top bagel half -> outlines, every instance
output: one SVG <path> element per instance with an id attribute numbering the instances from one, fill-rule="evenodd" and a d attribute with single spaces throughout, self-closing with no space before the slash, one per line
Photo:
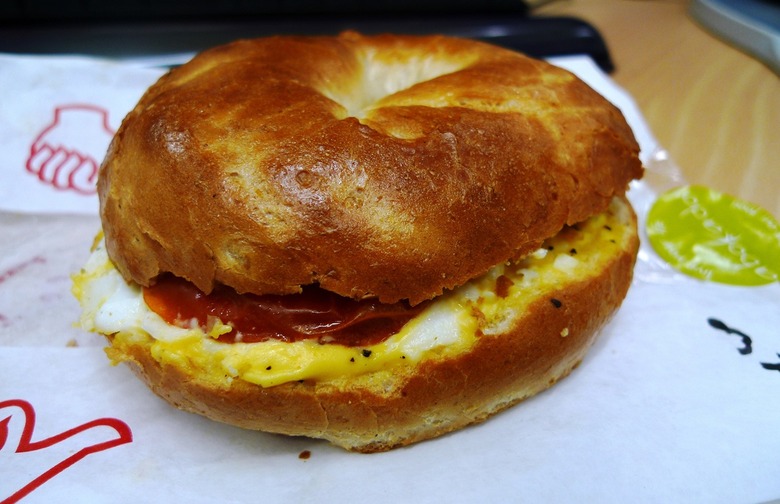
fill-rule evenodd
<path id="1" fill-rule="evenodd" d="M 169 72 L 150 88 L 122 123 L 101 169 L 98 185 L 102 222 L 110 257 L 125 278 L 146 286 L 165 271 L 193 282 L 201 291 L 210 292 L 216 283 L 229 285 L 239 292 L 288 294 L 310 284 L 353 298 L 376 297 L 384 303 L 405 299 L 414 305 L 461 284 L 499 263 L 528 254 L 564 227 L 601 212 L 642 173 L 636 141 L 619 110 L 569 72 L 517 53 L 475 41 L 439 36 L 364 36 L 350 32 L 334 37 L 276 37 L 241 41 L 203 52 L 188 63 Z"/>

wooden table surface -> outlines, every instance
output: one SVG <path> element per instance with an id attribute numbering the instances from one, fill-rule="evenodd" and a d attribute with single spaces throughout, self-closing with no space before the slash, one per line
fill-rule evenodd
<path id="1" fill-rule="evenodd" d="M 758 204 L 780 218 L 780 77 L 767 66 L 708 32 L 688 12 L 688 2 L 681 0 L 560 0 L 541 4 L 533 10 L 535 15 L 572 15 L 589 22 L 602 33 L 617 68 L 611 77 L 633 96 L 660 145 L 666 149 L 689 183 L 702 184 Z"/>

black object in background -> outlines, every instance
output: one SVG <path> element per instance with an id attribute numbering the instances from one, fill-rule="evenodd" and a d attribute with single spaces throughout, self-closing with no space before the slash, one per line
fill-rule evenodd
<path id="1" fill-rule="evenodd" d="M 280 34 L 333 34 L 350 29 L 369 34 L 387 32 L 414 34 L 440 33 L 483 40 L 541 58 L 573 54 L 588 54 L 605 72 L 612 72 L 613 66 L 606 44 L 596 29 L 582 20 L 566 17 L 531 17 L 525 3 L 513 0 L 485 0 L 478 2 L 466 0 L 307 0 L 264 2 L 245 0 L 219 2 L 211 0 L 193 0 L 186 2 L 167 0 L 100 1 L 96 0 L 18 0 L 0 2 L 0 52 L 23 54 L 78 54 L 117 58 L 139 57 L 166 54 L 192 53 L 237 39 Z"/>

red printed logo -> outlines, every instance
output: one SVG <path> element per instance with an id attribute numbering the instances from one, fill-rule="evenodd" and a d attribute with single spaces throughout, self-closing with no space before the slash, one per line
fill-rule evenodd
<path id="1" fill-rule="evenodd" d="M 86 104 L 74 104 L 56 107 L 52 122 L 44 128 L 33 142 L 26 164 L 27 171 L 36 176 L 41 182 L 58 190 L 71 190 L 84 195 L 93 195 L 96 191 L 96 183 L 99 166 L 114 133 L 108 121 L 108 111 L 98 106 Z"/>
<path id="2" fill-rule="evenodd" d="M 5 504 L 16 503 L 31 492 L 90 454 L 100 452 L 124 444 L 132 442 L 132 432 L 126 423 L 114 418 L 102 418 L 85 423 L 46 438 L 33 440 L 35 424 L 35 411 L 31 404 L 23 400 L 13 399 L 0 402 L 0 485 L 0 503 Z M 16 473 L 23 480 L 13 480 Z M 11 471 L 10 468 L 23 468 L 23 470 Z M 5 484 L 12 485 L 8 489 Z"/>

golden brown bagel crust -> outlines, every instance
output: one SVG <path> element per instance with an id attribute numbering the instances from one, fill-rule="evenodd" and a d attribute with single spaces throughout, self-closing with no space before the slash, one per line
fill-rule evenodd
<path id="1" fill-rule="evenodd" d="M 151 338 L 118 340 L 108 335 L 112 345 L 107 351 L 115 362 L 126 361 L 154 392 L 179 408 L 240 427 L 278 433 L 322 438 L 346 449 L 363 452 L 383 451 L 438 436 L 478 422 L 549 387 L 577 367 L 594 341 L 598 332 L 620 305 L 630 285 L 638 244 L 635 218 L 632 212 L 630 230 L 615 248 L 605 247 L 604 253 L 611 255 L 596 269 L 590 270 L 583 279 L 553 286 L 545 291 L 527 293 L 536 299 L 507 332 L 481 336 L 474 347 L 453 357 L 425 359 L 418 365 L 332 380 L 293 382 L 266 388 L 237 379 L 225 388 L 175 365 L 154 360 L 151 350 Z"/>
<path id="2" fill-rule="evenodd" d="M 280 37 L 241 41 L 204 52 L 185 65 L 171 71 L 152 86 L 119 128 L 100 173 L 98 185 L 103 223 L 109 255 L 125 278 L 147 286 L 163 271 L 186 278 L 208 293 L 219 282 L 244 293 L 294 293 L 304 285 L 318 282 L 323 288 L 351 297 L 377 296 L 384 303 L 406 298 L 416 304 L 481 274 L 497 263 L 526 254 L 564 227 L 605 209 L 613 195 L 624 193 L 629 181 L 641 175 L 637 144 L 620 111 L 570 73 L 513 52 L 477 42 L 438 36 L 363 36 L 349 32 L 338 37 L 308 38 Z"/>

